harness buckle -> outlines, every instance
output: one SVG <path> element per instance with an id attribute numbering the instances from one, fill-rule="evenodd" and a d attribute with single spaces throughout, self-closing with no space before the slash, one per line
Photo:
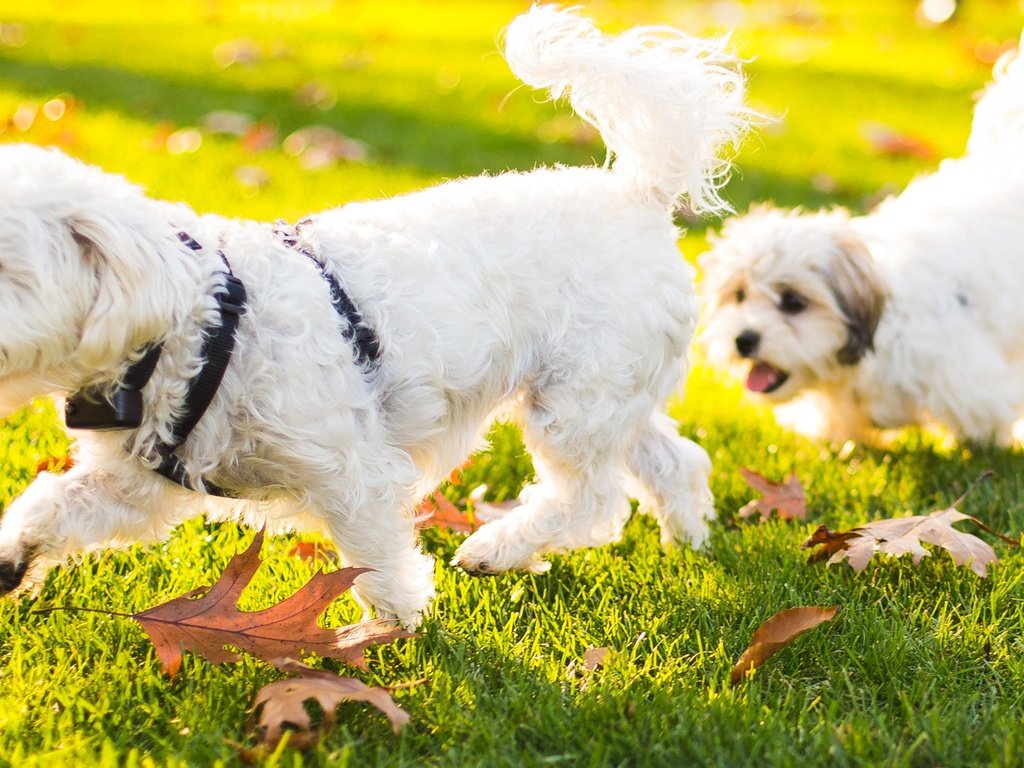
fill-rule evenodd
<path id="1" fill-rule="evenodd" d="M 143 417 L 143 398 L 140 390 L 116 388 L 108 398 L 95 389 L 89 388 L 65 399 L 65 421 L 69 429 L 104 431 L 135 429 L 141 426 Z"/>

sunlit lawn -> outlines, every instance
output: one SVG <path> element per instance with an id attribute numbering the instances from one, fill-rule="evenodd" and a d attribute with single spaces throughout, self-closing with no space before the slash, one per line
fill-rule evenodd
<path id="1" fill-rule="evenodd" d="M 913 431 L 887 451 L 851 445 L 838 454 L 778 428 L 769 412 L 743 400 L 739 388 L 702 365 L 698 356 L 685 399 L 672 405 L 683 431 L 712 454 L 719 521 L 704 551 L 662 553 L 652 521 L 636 518 L 619 545 L 555 557 L 549 574 L 475 580 L 444 566 L 461 537 L 428 530 L 425 544 L 437 557 L 438 602 L 418 638 L 369 652 L 368 683 L 429 682 L 395 694 L 413 722 L 396 740 L 383 717 L 358 705 L 343 705 L 339 723 L 308 761 L 325 765 L 871 765 L 1023 765 L 1024 558 L 993 540 L 1004 560 L 982 581 L 940 552 L 920 565 L 882 561 L 862 572 L 806 565 L 798 544 L 821 522 L 835 527 L 946 506 L 987 468 L 998 474 L 965 502 L 964 510 L 1011 534 L 1024 529 L 1024 464 L 1019 453 L 951 448 Z M 0 140 L 51 143 L 144 185 L 152 194 L 229 216 L 290 219 L 346 201 L 391 195 L 464 174 L 603 161 L 603 150 L 575 119 L 515 83 L 496 49 L 501 29 L 526 2 L 176 2 L 128 4 L 0 1 L 0 118 L 9 118 Z M 733 44 L 749 62 L 751 102 L 779 120 L 759 130 L 744 146 L 728 196 L 740 210 L 763 198 L 787 205 L 864 207 L 964 145 L 972 102 L 1001 46 L 1017 37 L 1024 17 L 1016 3 L 970 0 L 954 20 L 935 29 L 918 25 L 910 2 L 596 2 L 589 9 L 606 28 L 666 22 L 703 34 L 734 27 Z M 70 605 L 135 612 L 212 581 L 250 533 L 195 521 L 164 545 L 142 546 L 84 562 L 50 577 L 37 600 L 0 602 L 0 765 L 235 765 L 252 695 L 276 674 L 252 661 L 218 667 L 188 656 L 181 676 L 166 680 L 143 632 L 127 620 L 77 613 L 33 614 L 35 606 Z M 779 609 L 802 604 L 843 605 L 836 620 L 802 638 L 734 690 L 728 671 L 758 624 Z M 50 407 L 40 402 L 0 428 L 0 495 L 6 502 L 28 482 L 39 460 L 66 451 Z M 812 520 L 804 524 L 741 522 L 735 511 L 752 496 L 736 470 L 747 465 L 779 479 L 795 471 L 808 488 Z M 514 433 L 505 428 L 465 476 L 500 496 L 514 495 L 529 468 Z M 288 595 L 308 578 L 309 566 L 287 554 L 291 541 L 277 540 L 248 600 L 251 608 Z M 322 168 L 288 136 L 311 125 L 327 126 L 365 148 Z M 874 138 L 881 127 L 931 148 L 935 157 L 885 154 Z M 218 109 L 245 113 L 255 125 L 245 139 L 204 128 Z M 582 673 L 581 658 L 590 645 L 613 649 L 604 668 Z M 331 608 L 327 621 L 353 622 L 360 612 L 346 597 Z M 696 224 L 681 245 L 690 259 L 705 247 L 703 224 Z M 270 763 L 305 764 L 297 754 L 282 754 Z"/>

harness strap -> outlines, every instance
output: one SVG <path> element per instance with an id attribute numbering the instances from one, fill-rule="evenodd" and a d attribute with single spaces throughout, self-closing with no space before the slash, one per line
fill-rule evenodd
<path id="1" fill-rule="evenodd" d="M 332 305 L 337 313 L 345 322 L 341 332 L 343 337 L 353 345 L 355 364 L 371 368 L 378 362 L 380 355 L 380 343 L 372 328 L 367 325 L 361 313 L 341 286 L 336 276 L 328 268 L 325 262 L 317 256 L 313 248 L 301 233 L 301 226 L 311 223 L 312 219 L 304 219 L 293 227 L 280 220 L 275 222 L 274 233 L 283 244 L 295 250 L 313 262 L 328 285 Z"/>
<path id="2" fill-rule="evenodd" d="M 173 437 L 168 446 L 172 452 L 182 445 L 209 407 L 223 379 L 235 346 L 235 333 L 241 316 L 244 312 L 247 294 L 243 283 L 232 274 L 227 274 L 225 290 L 216 295 L 222 323 L 205 338 L 200 354 L 203 365 L 198 375 L 191 380 L 185 398 L 183 416 L 173 425 L 172 432 Z"/>
<path id="3" fill-rule="evenodd" d="M 190 381 L 186 394 L 182 418 L 172 425 L 172 438 L 170 442 L 156 444 L 155 449 L 160 461 L 153 471 L 191 490 L 197 490 L 189 480 L 183 464 L 175 452 L 183 445 L 210 405 L 223 379 L 235 346 L 235 334 L 240 317 L 244 313 L 247 294 L 243 282 L 228 272 L 224 291 L 216 295 L 222 323 L 204 341 L 200 354 L 204 362 L 199 374 Z M 207 494 L 233 498 L 235 494 L 208 481 L 202 480 L 203 489 Z"/>

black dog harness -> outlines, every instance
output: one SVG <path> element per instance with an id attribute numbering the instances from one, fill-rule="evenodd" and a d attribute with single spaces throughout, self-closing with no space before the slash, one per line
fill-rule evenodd
<path id="1" fill-rule="evenodd" d="M 189 383 L 181 416 L 171 427 L 172 440 L 156 443 L 154 471 L 185 488 L 221 497 L 235 498 L 238 494 L 205 480 L 198 489 L 191 483 L 177 451 L 183 445 L 210 405 L 222 381 L 234 350 L 236 330 L 247 300 L 247 292 L 241 280 L 234 276 L 223 250 L 219 249 L 217 254 L 225 265 L 224 288 L 215 295 L 222 322 L 206 334 L 200 354 L 203 363 L 199 372 Z M 120 385 L 109 396 L 98 386 L 88 387 L 69 396 L 65 405 L 66 424 L 69 428 L 87 430 L 118 430 L 139 428 L 143 418 L 142 390 L 153 375 L 162 350 L 161 344 L 148 349 L 127 371 Z M 372 329 L 366 326 L 361 314 L 324 263 L 299 233 L 299 227 L 310 220 L 306 220 L 290 230 L 279 222 L 273 233 L 285 244 L 312 260 L 329 287 L 332 305 L 345 323 L 341 334 L 353 344 L 355 363 L 368 369 L 376 365 L 380 353 L 379 342 Z M 202 250 L 202 246 L 185 232 L 178 232 L 178 240 L 194 251 Z"/>
<path id="2" fill-rule="evenodd" d="M 235 497 L 232 492 L 204 480 L 200 489 L 193 486 L 176 451 L 182 446 L 211 403 L 222 381 L 234 350 L 236 330 L 241 316 L 245 311 L 247 293 L 242 281 L 233 275 L 230 265 L 222 250 L 216 252 L 225 265 L 224 288 L 215 295 L 222 322 L 205 336 L 200 354 L 203 363 L 199 373 L 190 381 L 186 394 L 182 415 L 171 427 L 171 441 L 156 443 L 154 471 L 190 490 L 201 490 L 209 494 L 224 497 Z M 101 431 L 139 428 L 143 415 L 142 390 L 151 378 L 162 351 L 161 344 L 152 347 L 128 369 L 120 386 L 107 396 L 97 387 L 89 387 L 67 397 L 65 405 L 66 424 L 69 428 Z M 177 237 L 194 252 L 203 247 L 186 233 L 180 232 Z"/>

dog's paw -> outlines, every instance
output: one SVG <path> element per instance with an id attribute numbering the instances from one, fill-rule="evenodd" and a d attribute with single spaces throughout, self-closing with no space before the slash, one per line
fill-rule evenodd
<path id="1" fill-rule="evenodd" d="M 30 548 L 26 550 L 18 550 L 14 551 L 0 550 L 0 596 L 15 592 L 29 589 L 33 586 L 30 579 L 26 578 L 32 565 L 34 549 Z"/>
<path id="2" fill-rule="evenodd" d="M 543 573 L 550 569 L 550 563 L 540 558 L 536 552 L 517 552 L 514 547 L 507 546 L 502 538 L 496 535 L 497 527 L 493 523 L 484 526 L 464 541 L 449 563 L 472 576 L 492 576 L 511 570 L 525 571 L 536 574 Z"/>
<path id="3" fill-rule="evenodd" d="M 398 621 L 406 630 L 414 631 L 428 613 L 434 594 L 434 560 L 419 552 L 410 553 L 384 570 L 369 570 L 359 575 L 350 592 L 367 614 L 371 606 L 378 617 Z"/>

